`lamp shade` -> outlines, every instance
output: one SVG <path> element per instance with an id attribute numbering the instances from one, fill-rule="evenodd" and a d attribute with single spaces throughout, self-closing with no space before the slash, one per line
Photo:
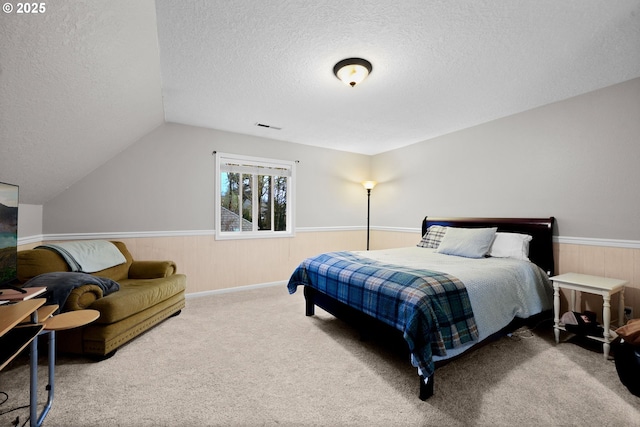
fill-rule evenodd
<path id="1" fill-rule="evenodd" d="M 362 182 L 362 184 L 365 189 L 370 190 L 374 188 L 377 183 L 376 181 L 366 181 Z"/>
<path id="2" fill-rule="evenodd" d="M 334 67 L 334 73 L 338 79 L 339 79 L 349 86 L 353 87 L 362 82 L 372 71 L 372 66 L 369 61 L 359 58 L 349 58 L 338 62 Z"/>

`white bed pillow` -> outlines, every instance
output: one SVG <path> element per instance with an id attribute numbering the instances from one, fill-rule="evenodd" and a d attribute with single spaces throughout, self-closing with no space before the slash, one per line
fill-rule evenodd
<path id="1" fill-rule="evenodd" d="M 450 255 L 454 255 L 471 258 L 481 258 L 485 256 L 490 248 L 497 230 L 497 227 L 487 228 L 467 228 L 449 227 L 436 251 L 436 252 Z"/>
<path id="2" fill-rule="evenodd" d="M 495 238 L 489 252 L 489 256 L 493 257 L 508 258 L 512 258 L 529 261 L 529 243 L 532 239 L 532 236 L 524 234 L 503 232 L 496 233 Z"/>

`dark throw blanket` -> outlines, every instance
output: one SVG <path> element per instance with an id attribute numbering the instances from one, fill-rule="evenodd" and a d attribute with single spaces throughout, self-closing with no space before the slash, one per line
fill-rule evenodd
<path id="1" fill-rule="evenodd" d="M 444 356 L 447 350 L 478 339 L 478 332 L 466 288 L 460 280 L 448 274 L 426 270 L 418 270 L 396 265 L 382 263 L 350 252 L 332 252 L 309 258 L 302 262 L 293 273 L 288 284 L 289 293 L 294 293 L 298 285 L 310 286 L 333 298 L 376 318 L 402 331 L 412 354 L 413 362 L 427 378 L 434 372 L 433 354 Z"/>
<path id="2" fill-rule="evenodd" d="M 39 275 L 31 279 L 25 283 L 24 287 L 46 287 L 47 304 L 51 305 L 56 304 L 60 307 L 57 312 L 61 311 L 72 290 L 85 284 L 96 285 L 102 289 L 104 296 L 119 290 L 119 283 L 107 278 L 94 276 L 86 273 L 74 272 L 53 272 Z"/>

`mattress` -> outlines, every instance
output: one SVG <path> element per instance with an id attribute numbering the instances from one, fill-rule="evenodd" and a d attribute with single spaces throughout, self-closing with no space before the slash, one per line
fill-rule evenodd
<path id="1" fill-rule="evenodd" d="M 553 290 L 552 285 L 546 273 L 532 262 L 509 258 L 495 258 L 491 257 L 475 259 L 436 253 L 434 249 L 414 247 L 369 251 L 354 251 L 358 255 L 370 258 L 380 262 L 395 264 L 417 269 L 433 270 L 449 274 L 459 279 L 466 286 L 479 334 L 478 341 L 468 343 L 453 349 L 448 349 L 446 356 L 433 355 L 434 361 L 442 360 L 457 356 L 472 346 L 504 328 L 516 318 L 527 318 L 552 308 L 553 298 Z"/>

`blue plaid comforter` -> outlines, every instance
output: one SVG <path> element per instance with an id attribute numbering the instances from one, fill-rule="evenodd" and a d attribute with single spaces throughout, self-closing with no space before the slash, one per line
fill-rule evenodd
<path id="1" fill-rule="evenodd" d="M 453 348 L 478 339 L 478 333 L 467 291 L 463 283 L 456 278 L 444 273 L 426 270 L 419 270 L 392 264 L 386 264 L 349 252 L 330 252 L 306 259 L 294 271 L 288 283 L 289 294 L 293 294 L 299 285 L 310 286 L 325 294 L 390 325 L 402 332 L 412 354 L 413 363 L 421 370 L 423 375 L 429 376 L 434 372 L 433 355 L 445 356 L 447 348 Z"/>

